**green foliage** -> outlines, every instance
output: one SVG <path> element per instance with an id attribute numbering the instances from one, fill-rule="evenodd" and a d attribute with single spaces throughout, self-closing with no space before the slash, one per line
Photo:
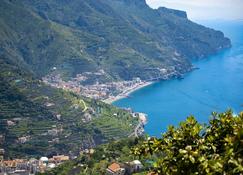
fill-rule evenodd
<path id="1" fill-rule="evenodd" d="M 127 139 L 123 139 L 116 141 L 111 142 L 108 144 L 98 146 L 95 150 L 94 154 L 90 155 L 91 154 L 82 154 L 78 159 L 65 163 L 62 165 L 52 170 L 47 172 L 46 175 L 72 174 L 83 175 L 94 175 L 105 174 L 106 168 L 113 162 L 126 162 L 131 161 L 135 158 L 134 157 L 131 153 L 130 155 L 130 149 L 137 144 L 137 143 L 141 141 L 133 138 L 129 138 Z"/>
<path id="2" fill-rule="evenodd" d="M 133 149 L 133 153 L 137 156 L 142 157 L 153 156 L 154 160 L 153 170 L 161 174 L 175 174 L 173 175 L 182 174 L 236 174 L 242 174 L 243 172 L 243 112 L 236 116 L 233 115 L 232 111 L 228 111 L 220 114 L 214 112 L 211 117 L 213 117 L 207 125 L 202 125 L 197 122 L 194 117 L 190 117 L 184 122 L 180 123 L 179 127 L 176 128 L 172 126 L 168 128 L 168 131 L 162 135 L 162 138 L 150 138 L 141 145 L 138 146 Z"/>

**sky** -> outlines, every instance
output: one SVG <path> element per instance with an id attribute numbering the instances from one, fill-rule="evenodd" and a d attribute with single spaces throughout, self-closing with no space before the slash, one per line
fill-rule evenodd
<path id="1" fill-rule="evenodd" d="M 228 20 L 242 20 L 243 18 L 243 0 L 146 0 L 147 4 L 153 8 L 157 8 L 161 6 L 162 6 L 175 9 L 183 10 L 187 12 L 189 18 L 195 20 L 213 20 L 217 19 Z"/>

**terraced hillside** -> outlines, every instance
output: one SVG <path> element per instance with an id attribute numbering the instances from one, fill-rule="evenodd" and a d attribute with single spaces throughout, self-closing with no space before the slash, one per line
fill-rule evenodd
<path id="1" fill-rule="evenodd" d="M 104 143 L 116 139 L 127 137 L 133 130 L 138 122 L 127 112 L 94 100 L 88 99 L 77 95 L 73 93 L 49 87 L 43 84 L 30 73 L 18 68 L 18 66 L 5 58 L 1 58 L 0 61 L 0 122 L 1 126 L 0 135 L 6 138 L 0 143 L 6 152 L 6 157 L 39 156 L 55 154 L 61 153 L 75 155 L 82 149 L 93 147 L 98 144 Z"/>

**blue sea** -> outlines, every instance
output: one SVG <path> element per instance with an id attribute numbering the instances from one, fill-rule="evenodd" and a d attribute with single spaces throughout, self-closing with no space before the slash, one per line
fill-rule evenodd
<path id="1" fill-rule="evenodd" d="M 207 123 L 213 111 L 222 112 L 230 108 L 236 113 L 243 111 L 243 21 L 226 21 L 222 22 L 214 21 L 200 21 L 198 22 L 208 27 L 223 31 L 225 35 L 231 39 L 232 43 L 232 48 L 229 49 L 210 57 L 193 63 L 199 69 L 185 75 L 183 79 L 180 80 L 176 79 L 158 82 L 147 87 L 138 90 L 131 94 L 131 98 L 122 99 L 113 103 L 115 105 L 121 107 L 131 107 L 134 111 L 143 112 L 148 114 L 148 122 L 145 128 L 146 133 L 152 136 L 160 136 L 162 132 L 166 132 L 168 125 L 173 125 L 177 126 L 180 122 L 186 119 L 190 115 L 194 115 L 200 123 Z"/>

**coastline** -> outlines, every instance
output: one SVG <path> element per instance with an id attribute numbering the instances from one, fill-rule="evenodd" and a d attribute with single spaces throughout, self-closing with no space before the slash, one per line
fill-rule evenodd
<path id="1" fill-rule="evenodd" d="M 108 104 L 110 104 L 114 103 L 114 102 L 124 98 L 126 98 L 132 93 L 140 89 L 155 83 L 155 81 L 151 81 L 147 82 L 143 82 L 132 87 L 130 87 L 126 89 L 121 93 L 116 96 L 112 96 L 102 101 Z"/>

